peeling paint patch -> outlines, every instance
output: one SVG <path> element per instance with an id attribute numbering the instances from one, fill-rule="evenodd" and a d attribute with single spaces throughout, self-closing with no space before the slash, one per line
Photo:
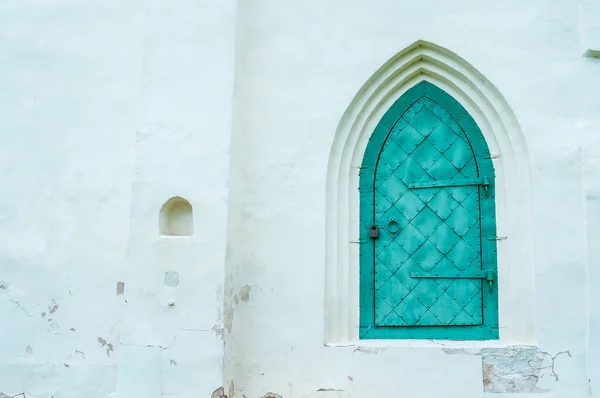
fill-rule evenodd
<path id="1" fill-rule="evenodd" d="M 482 370 L 484 391 L 491 393 L 536 393 L 545 391 L 537 387 L 538 381 L 545 376 L 553 377 L 558 382 L 558 375 L 555 370 L 555 361 L 561 356 L 571 356 L 569 351 L 563 351 L 553 355 L 534 346 L 512 346 L 500 348 L 486 348 L 482 349 L 472 348 L 442 348 L 447 355 L 480 355 L 482 359 Z"/>
<path id="2" fill-rule="evenodd" d="M 261 398 L 284 398 L 280 395 L 272 392 L 268 392 Z"/>
<path id="3" fill-rule="evenodd" d="M 584 54 L 585 57 L 590 58 L 599 58 L 600 60 L 600 50 L 598 50 L 588 49 Z"/>
<path id="4" fill-rule="evenodd" d="M 171 286 L 173 287 L 178 286 L 179 282 L 179 273 L 175 271 L 167 271 L 165 274 L 165 282 L 164 282 L 167 286 Z"/>
<path id="5" fill-rule="evenodd" d="M 300 398 L 349 398 L 350 396 L 348 392 L 344 390 L 340 389 L 322 388 L 318 390 L 311 393 L 307 395 L 304 395 Z"/>
<path id="6" fill-rule="evenodd" d="M 1 281 L 0 282 L 0 289 L 5 290 L 9 289 L 8 288 L 8 283 Z"/>
<path id="7" fill-rule="evenodd" d="M 47 314 L 46 312 L 42 312 L 41 315 L 43 319 Z"/>
<path id="8" fill-rule="evenodd" d="M 32 347 L 29 344 L 26 349 L 26 354 L 29 355 L 33 353 L 34 352 Z"/>
<path id="9" fill-rule="evenodd" d="M 248 302 L 250 299 L 251 285 L 246 285 L 239 289 L 239 293 L 234 293 L 226 303 L 223 315 L 223 321 L 224 327 L 230 334 L 232 330 L 235 308 L 239 305 L 240 299 L 245 302 Z"/>
<path id="10" fill-rule="evenodd" d="M 110 357 L 110 353 L 114 351 L 114 348 L 112 344 L 108 342 L 106 352 L 107 357 Z"/>
<path id="11" fill-rule="evenodd" d="M 115 351 L 114 350 L 114 346 L 110 343 L 108 342 L 104 339 L 100 337 L 98 337 L 98 341 L 99 343 L 102 347 L 106 347 L 106 353 L 107 357 L 110 357 L 111 352 Z"/>
<path id="12" fill-rule="evenodd" d="M 171 359 L 170 362 L 171 365 L 177 366 L 177 362 L 175 360 Z"/>
<path id="13" fill-rule="evenodd" d="M 227 397 L 224 393 L 224 389 L 222 386 L 218 388 L 211 394 L 211 398 L 227 398 Z"/>
<path id="14" fill-rule="evenodd" d="M 247 302 L 250 300 L 250 296 L 251 286 L 247 285 L 244 285 L 240 290 L 240 297 L 242 301 Z"/>
<path id="15" fill-rule="evenodd" d="M 54 314 L 57 310 L 59 308 L 58 304 L 54 304 L 52 307 L 48 306 L 49 310 L 50 315 L 51 314 Z"/>
<path id="16" fill-rule="evenodd" d="M 487 348 L 481 350 L 483 374 L 484 391 L 494 393 L 522 393 L 539 392 L 536 385 L 540 376 L 539 372 L 543 363 L 543 358 L 540 354 L 537 347 L 519 346 L 520 347 L 498 348 Z"/>
<path id="17" fill-rule="evenodd" d="M 124 282 L 117 282 L 117 296 L 122 295 L 124 294 L 125 284 Z"/>
<path id="18" fill-rule="evenodd" d="M 386 350 L 384 349 L 386 348 L 365 347 L 359 346 L 352 351 L 355 353 L 357 352 L 361 353 L 373 355 L 376 355 Z"/>
<path id="19" fill-rule="evenodd" d="M 212 328 L 212 332 L 218 337 L 223 338 L 223 336 L 224 328 L 218 325 L 214 325 Z"/>

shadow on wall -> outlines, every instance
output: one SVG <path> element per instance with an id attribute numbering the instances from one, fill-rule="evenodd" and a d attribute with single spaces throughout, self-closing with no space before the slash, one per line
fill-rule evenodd
<path id="1" fill-rule="evenodd" d="M 159 216 L 159 230 L 160 236 L 193 236 L 194 232 L 193 219 L 193 210 L 191 204 L 186 199 L 179 197 L 173 197 L 166 202 L 161 208 Z"/>

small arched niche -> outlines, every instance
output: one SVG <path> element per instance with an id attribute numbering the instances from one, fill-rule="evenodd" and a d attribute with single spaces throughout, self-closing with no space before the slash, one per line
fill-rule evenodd
<path id="1" fill-rule="evenodd" d="M 159 216 L 159 231 L 161 236 L 193 236 L 193 210 L 191 204 L 185 199 L 181 197 L 173 197 L 166 202 L 161 208 Z"/>

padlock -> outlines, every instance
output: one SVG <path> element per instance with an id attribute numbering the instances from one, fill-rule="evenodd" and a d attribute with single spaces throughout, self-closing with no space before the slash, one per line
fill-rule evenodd
<path id="1" fill-rule="evenodd" d="M 375 239 L 379 237 L 379 230 L 377 226 L 375 225 L 373 225 L 370 229 L 369 234 L 370 238 Z"/>

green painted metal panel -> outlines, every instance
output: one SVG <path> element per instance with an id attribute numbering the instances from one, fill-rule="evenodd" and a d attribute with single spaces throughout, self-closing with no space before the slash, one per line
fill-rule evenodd
<path id="1" fill-rule="evenodd" d="M 475 122 L 461 105 L 444 91 L 428 82 L 421 82 L 406 93 L 388 110 L 373 132 L 364 155 L 360 179 L 361 220 L 360 315 L 360 338 L 468 339 L 498 339 L 496 235 L 494 193 L 494 169 L 486 142 Z M 370 238 L 369 232 L 375 225 L 378 229 L 377 239 Z"/>

